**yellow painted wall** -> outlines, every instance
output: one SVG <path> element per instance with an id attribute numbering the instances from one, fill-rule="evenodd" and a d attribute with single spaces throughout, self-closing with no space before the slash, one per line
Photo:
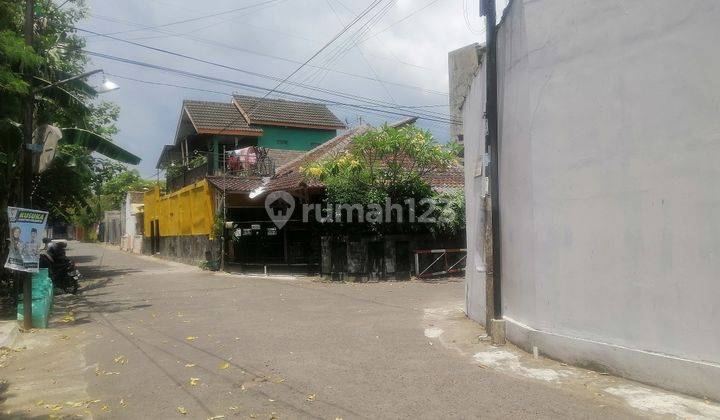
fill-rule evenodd
<path id="1" fill-rule="evenodd" d="M 212 188 L 205 179 L 163 196 L 158 187 L 144 194 L 144 235 L 149 237 L 151 233 L 150 224 L 152 220 L 159 220 L 160 236 L 175 236 L 211 234 L 214 217 L 214 209 Z"/>

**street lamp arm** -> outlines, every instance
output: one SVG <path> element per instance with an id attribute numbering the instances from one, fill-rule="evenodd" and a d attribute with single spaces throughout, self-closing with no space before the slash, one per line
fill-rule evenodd
<path id="1" fill-rule="evenodd" d="M 104 71 L 101 69 L 97 69 L 85 73 L 67 78 L 36 89 L 34 91 L 35 94 L 50 88 L 64 84 L 70 82 L 74 80 L 85 78 Z"/>

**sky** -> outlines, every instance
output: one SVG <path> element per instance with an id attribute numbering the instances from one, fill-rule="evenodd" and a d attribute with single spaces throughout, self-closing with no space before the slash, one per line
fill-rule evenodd
<path id="1" fill-rule="evenodd" d="M 363 121 L 375 124 L 402 119 L 400 115 L 378 115 L 377 104 L 370 105 L 365 101 L 382 102 L 383 109 L 402 114 L 427 113 L 429 117 L 418 121 L 419 126 L 430 130 L 439 141 L 446 142 L 449 137 L 447 53 L 453 50 L 484 39 L 484 21 L 478 15 L 478 0 L 203 0 L 87 0 L 90 16 L 78 24 L 79 34 L 86 37 L 88 51 L 212 77 L 223 81 L 207 81 L 93 55 L 87 69 L 103 68 L 107 78 L 120 85 L 120 89 L 103 94 L 101 99 L 116 103 L 121 109 L 115 142 L 143 159 L 137 168 L 144 177 L 157 177 L 155 166 L 163 145 L 173 142 L 182 102 L 186 99 L 229 102 L 233 93 L 262 96 L 267 93 L 237 83 L 272 89 L 310 58 L 375 2 L 376 6 L 268 96 L 292 99 L 287 93 L 311 97 L 315 100 L 359 104 L 376 109 L 329 105 L 330 109 L 351 127 Z M 502 11 L 507 1 L 498 0 L 498 8 Z M 397 107 L 412 107 L 400 111 Z"/>

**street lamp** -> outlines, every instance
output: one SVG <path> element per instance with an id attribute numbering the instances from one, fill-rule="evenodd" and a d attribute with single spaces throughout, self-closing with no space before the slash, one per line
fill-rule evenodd
<path id="1" fill-rule="evenodd" d="M 50 88 L 62 85 L 75 80 L 82 79 L 86 78 L 98 73 L 103 73 L 103 80 L 102 89 L 98 90 L 97 89 L 97 93 L 104 93 L 115 90 L 119 89 L 119 85 L 106 78 L 103 69 L 97 69 L 84 73 L 54 82 L 36 89 L 32 92 L 36 94 Z"/>
<path id="2" fill-rule="evenodd" d="M 103 89 L 97 92 L 100 93 L 104 93 L 115 90 L 119 89 L 119 85 L 118 85 L 105 77 L 104 80 L 103 85 Z"/>

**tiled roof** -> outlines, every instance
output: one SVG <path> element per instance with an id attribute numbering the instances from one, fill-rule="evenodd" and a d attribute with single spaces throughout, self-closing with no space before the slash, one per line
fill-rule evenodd
<path id="1" fill-rule="evenodd" d="M 324 188 L 323 184 L 319 181 L 306 179 L 300 172 L 300 167 L 305 166 L 312 162 L 316 162 L 324 158 L 339 154 L 347 150 L 354 137 L 374 128 L 369 125 L 361 125 L 346 132 L 309 151 L 300 157 L 276 169 L 276 173 L 266 186 L 266 192 L 282 190 L 292 191 L 303 187 L 312 188 Z M 464 174 L 463 169 L 459 164 L 447 169 L 435 171 L 425 177 L 427 181 L 433 189 L 440 191 L 456 188 L 462 188 L 464 184 Z"/>
<path id="2" fill-rule="evenodd" d="M 262 135 L 262 129 L 250 127 L 247 121 L 234 104 L 230 103 L 225 103 L 204 101 L 184 100 L 183 107 L 195 128 L 198 133 L 206 133 L 210 134 L 227 133 L 228 135 L 236 133 Z"/>
<path id="3" fill-rule="evenodd" d="M 277 99 L 271 99 L 240 95 L 234 95 L 234 102 L 250 120 L 251 124 L 283 125 L 312 128 L 339 129 L 346 127 L 324 104 L 317 103 L 292 101 Z"/>
<path id="4" fill-rule="evenodd" d="M 219 190 L 224 190 L 227 192 L 249 192 L 263 185 L 263 181 L 262 178 L 252 178 L 230 175 L 225 176 L 210 176 L 207 178 L 209 182 Z"/>
<path id="5" fill-rule="evenodd" d="M 268 157 L 273 161 L 275 168 L 278 168 L 301 156 L 305 154 L 305 151 L 292 150 L 276 149 L 267 149 Z"/>
<path id="6" fill-rule="evenodd" d="M 464 189 L 464 168 L 458 164 L 446 169 L 435 171 L 429 174 L 425 177 L 427 182 L 428 182 L 434 190 L 442 192 L 453 189 Z"/>

